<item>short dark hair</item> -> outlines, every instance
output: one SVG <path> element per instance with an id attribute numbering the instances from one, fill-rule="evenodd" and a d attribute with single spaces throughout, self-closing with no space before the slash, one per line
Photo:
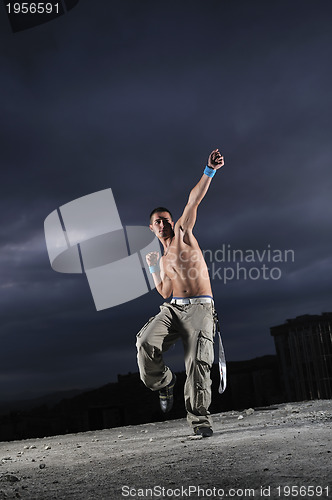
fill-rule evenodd
<path id="1" fill-rule="evenodd" d="M 171 211 L 164 207 L 158 207 L 153 210 L 152 211 L 150 214 L 150 222 L 152 217 L 155 213 L 160 212 L 166 212 L 170 214 L 172 221 L 173 219 L 173 217 Z"/>

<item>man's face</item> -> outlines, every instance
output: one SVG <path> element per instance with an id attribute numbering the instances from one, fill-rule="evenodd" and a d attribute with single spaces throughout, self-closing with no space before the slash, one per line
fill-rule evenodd
<path id="1" fill-rule="evenodd" d="M 167 212 L 157 212 L 153 214 L 151 219 L 150 228 L 158 238 L 170 238 L 173 234 L 174 223 L 171 218 L 170 214 Z"/>

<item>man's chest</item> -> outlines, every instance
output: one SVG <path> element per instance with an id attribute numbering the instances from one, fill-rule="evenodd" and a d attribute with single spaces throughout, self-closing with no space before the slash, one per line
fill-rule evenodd
<path id="1" fill-rule="evenodd" d="M 163 257 L 163 267 L 166 275 L 175 270 L 179 270 L 190 267 L 195 267 L 200 263 L 201 263 L 203 258 L 201 250 L 198 248 L 192 247 L 188 245 L 176 245 L 170 247 Z"/>

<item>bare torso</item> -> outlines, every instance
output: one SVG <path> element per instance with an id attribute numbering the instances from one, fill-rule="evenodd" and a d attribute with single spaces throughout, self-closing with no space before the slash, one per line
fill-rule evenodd
<path id="1" fill-rule="evenodd" d="M 174 236 L 170 244 L 160 262 L 161 272 L 162 278 L 166 276 L 171 280 L 173 296 L 180 297 L 188 297 L 206 295 L 212 296 L 212 293 L 208 269 L 201 250 L 196 239 L 192 233 L 184 235 L 183 230 L 176 225 L 174 229 Z"/>

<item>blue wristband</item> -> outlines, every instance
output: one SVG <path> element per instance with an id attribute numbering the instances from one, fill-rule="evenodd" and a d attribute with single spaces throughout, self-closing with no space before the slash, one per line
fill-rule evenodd
<path id="1" fill-rule="evenodd" d="M 155 273 L 155 272 L 159 271 L 159 266 L 157 265 L 153 266 L 149 266 L 149 270 L 151 274 Z"/>
<path id="2" fill-rule="evenodd" d="M 215 169 L 211 168 L 208 165 L 205 167 L 204 174 L 211 178 L 215 175 L 216 171 Z"/>

